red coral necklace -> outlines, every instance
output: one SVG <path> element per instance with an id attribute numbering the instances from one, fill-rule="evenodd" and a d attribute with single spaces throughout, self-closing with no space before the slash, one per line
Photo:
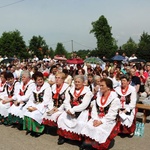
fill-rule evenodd
<path id="1" fill-rule="evenodd" d="M 101 104 L 101 105 L 105 105 L 109 96 L 110 96 L 110 91 L 106 97 L 105 99 L 103 94 L 101 98 L 100 100 Z"/>

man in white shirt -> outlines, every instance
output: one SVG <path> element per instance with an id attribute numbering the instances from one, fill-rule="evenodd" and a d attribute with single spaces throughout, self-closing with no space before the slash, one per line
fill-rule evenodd
<path id="1" fill-rule="evenodd" d="M 134 55 L 136 54 L 132 54 L 130 58 L 129 56 L 129 61 L 135 59 L 136 59 L 138 58 Z"/>

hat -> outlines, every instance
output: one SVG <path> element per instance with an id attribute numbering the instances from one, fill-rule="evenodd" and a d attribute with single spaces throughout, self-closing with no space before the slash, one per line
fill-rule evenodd
<path id="1" fill-rule="evenodd" d="M 49 73 L 48 72 L 44 72 L 43 75 L 44 77 L 48 77 L 49 75 Z"/>

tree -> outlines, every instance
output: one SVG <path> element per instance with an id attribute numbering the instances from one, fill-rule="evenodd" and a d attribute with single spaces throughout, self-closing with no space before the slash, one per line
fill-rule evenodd
<path id="1" fill-rule="evenodd" d="M 49 50 L 48 49 L 48 54 L 46 55 L 48 55 L 52 58 L 53 58 L 55 54 L 54 55 L 54 51 L 51 46 Z"/>
<path id="2" fill-rule="evenodd" d="M 88 56 L 91 57 L 96 56 L 94 57 L 99 56 L 98 50 L 96 49 L 91 51 L 90 51 Z M 103 54 L 103 56 L 104 56 L 104 55 Z M 101 56 L 101 58 L 102 58 L 102 57 Z"/>
<path id="3" fill-rule="evenodd" d="M 65 55 L 67 58 L 67 54 L 68 54 L 66 50 L 65 49 L 65 48 L 62 43 L 57 43 L 57 45 L 55 51 L 55 55 L 62 55 L 60 56 Z"/>
<path id="4" fill-rule="evenodd" d="M 14 31 L 6 32 L 4 32 L 1 37 L 0 40 L 0 54 L 2 55 L 6 55 L 8 57 L 13 57 L 15 55 L 19 58 L 27 58 L 28 56 L 28 54 L 25 43 L 23 39 L 23 38 L 18 30 Z"/>
<path id="5" fill-rule="evenodd" d="M 150 61 L 150 35 L 147 33 L 143 32 L 143 33 L 140 38 L 138 46 L 139 47 L 137 53 L 139 57 L 140 55 L 140 58 L 142 58 L 148 61 Z"/>
<path id="6" fill-rule="evenodd" d="M 136 53 L 138 46 L 132 38 L 130 37 L 128 41 L 124 44 L 122 45 L 122 49 L 123 49 L 127 56 L 131 56 L 131 55 Z"/>
<path id="7" fill-rule="evenodd" d="M 91 51 L 89 50 L 79 50 L 77 51 L 74 52 L 78 55 L 76 56 L 78 56 L 83 59 L 85 59 L 87 55 L 88 57 Z"/>
<path id="8" fill-rule="evenodd" d="M 31 56 L 35 55 L 40 59 L 42 59 L 44 55 L 47 55 L 48 51 L 48 46 L 43 38 L 44 37 L 38 36 L 33 36 L 31 40 L 29 42 L 29 51 L 31 55 Z"/>
<path id="9" fill-rule="evenodd" d="M 98 52 L 97 52 L 100 57 L 101 57 L 105 56 L 110 57 L 114 54 L 117 49 L 116 49 L 117 47 L 115 46 L 117 46 L 115 42 L 116 42 L 112 36 L 111 29 L 111 28 L 108 24 L 107 19 L 102 15 L 97 21 L 93 22 L 92 23 L 93 28 L 90 32 L 90 33 L 94 33 L 95 38 L 96 36 L 97 42 L 97 48 Z"/>

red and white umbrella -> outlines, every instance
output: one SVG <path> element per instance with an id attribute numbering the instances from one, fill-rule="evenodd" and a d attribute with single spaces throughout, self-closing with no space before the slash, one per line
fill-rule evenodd
<path id="1" fill-rule="evenodd" d="M 81 59 L 74 58 L 72 59 L 68 59 L 66 62 L 69 64 L 84 64 L 84 61 Z"/>
<path id="2" fill-rule="evenodd" d="M 56 60 L 65 61 L 67 60 L 67 58 L 60 56 L 56 56 L 58 55 L 54 56 L 55 61 Z"/>

